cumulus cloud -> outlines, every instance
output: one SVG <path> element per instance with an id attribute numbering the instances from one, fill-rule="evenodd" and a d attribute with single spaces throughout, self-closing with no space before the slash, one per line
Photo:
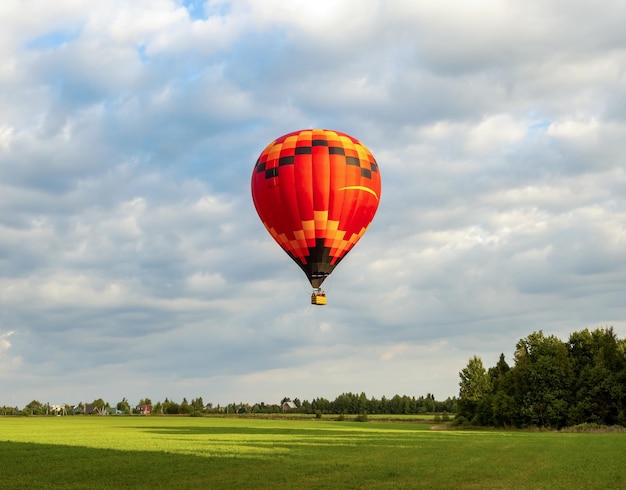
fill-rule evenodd
<path id="1" fill-rule="evenodd" d="M 215 403 L 280 400 L 283 396 L 334 397 L 342 391 L 364 391 L 373 396 L 434 393 L 438 399 L 457 394 L 459 371 L 474 353 L 493 365 L 501 351 L 510 358 L 516 341 L 539 328 L 562 336 L 581 328 L 612 325 L 624 336 L 626 177 L 623 165 L 625 121 L 623 7 L 620 2 L 508 2 L 370 2 L 178 1 L 94 2 L 62 0 L 0 5 L 0 365 L 6 387 L 0 403 L 24 405 L 34 398 L 56 403 L 95 399 L 202 397 Z M 259 223 L 248 193 L 252 167 L 261 150 L 278 135 L 304 127 L 330 127 L 355 135 L 371 149 L 382 168 L 383 190 L 379 211 L 367 234 L 325 284 L 330 305 L 319 309 L 308 304 L 309 284 Z"/>

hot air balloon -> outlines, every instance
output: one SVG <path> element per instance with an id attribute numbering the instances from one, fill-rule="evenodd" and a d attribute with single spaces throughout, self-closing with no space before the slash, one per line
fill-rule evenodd
<path id="1" fill-rule="evenodd" d="M 364 234 L 377 210 L 381 192 L 381 179 L 378 165 L 371 152 L 358 140 L 342 132 L 323 129 L 305 129 L 284 135 L 271 142 L 262 152 L 254 167 L 251 184 L 252 198 L 259 217 L 272 237 L 305 273 L 313 289 L 311 300 L 312 304 L 326 305 L 326 296 L 321 287 L 322 283 Z"/>

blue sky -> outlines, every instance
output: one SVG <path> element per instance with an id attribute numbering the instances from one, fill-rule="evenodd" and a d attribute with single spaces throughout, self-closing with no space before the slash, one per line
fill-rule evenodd
<path id="1" fill-rule="evenodd" d="M 537 329 L 564 338 L 577 329 L 613 326 L 620 337 L 626 336 L 626 174 L 624 166 L 626 119 L 626 39 L 622 24 L 626 9 L 621 1 L 441 1 L 193 1 L 149 0 L 99 2 L 2 2 L 0 17 L 0 404 L 22 406 L 34 399 L 52 403 L 140 401 L 202 397 L 206 402 L 276 402 L 285 396 L 309 399 L 363 391 L 370 397 L 434 394 L 438 400 L 458 394 L 458 374 L 473 354 L 492 366 L 502 352 L 511 364 L 515 343 Z M 366 235 L 326 283 L 330 303 L 324 308 L 310 306 L 307 279 L 265 232 L 254 210 L 249 191 L 252 168 L 263 147 L 283 133 L 310 127 L 334 128 L 359 138 L 376 155 L 384 184 L 379 211 Z"/>

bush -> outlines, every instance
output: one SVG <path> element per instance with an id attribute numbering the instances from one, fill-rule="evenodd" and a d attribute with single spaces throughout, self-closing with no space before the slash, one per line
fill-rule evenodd
<path id="1" fill-rule="evenodd" d="M 355 419 L 356 422 L 366 422 L 368 421 L 368 417 L 367 413 L 363 413 L 356 416 Z"/>
<path id="2" fill-rule="evenodd" d="M 317 410 L 316 409 L 315 414 L 316 419 L 320 419 L 322 418 L 322 414 L 321 410 Z"/>
<path id="3" fill-rule="evenodd" d="M 463 426 L 468 425 L 468 421 L 464 416 L 460 415 L 459 415 L 453 420 L 452 425 L 457 426 Z"/>

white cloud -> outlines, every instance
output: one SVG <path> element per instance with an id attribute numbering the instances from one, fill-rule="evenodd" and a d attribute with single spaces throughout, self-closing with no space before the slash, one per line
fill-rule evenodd
<path id="1" fill-rule="evenodd" d="M 15 332 L 12 331 L 0 334 L 0 351 L 4 352 L 8 350 L 9 349 L 11 345 L 8 339 L 9 337 L 15 333 Z"/>
<path id="2" fill-rule="evenodd" d="M 589 140 L 597 141 L 598 121 L 593 117 L 590 121 L 571 121 L 573 120 L 552 123 L 547 130 L 547 135 L 562 139 L 572 140 L 574 141 L 579 140 L 582 138 Z"/>
<path id="3" fill-rule="evenodd" d="M 0 148 L 8 151 L 12 138 L 13 128 L 7 125 L 2 125 L 4 126 L 0 126 Z"/>

